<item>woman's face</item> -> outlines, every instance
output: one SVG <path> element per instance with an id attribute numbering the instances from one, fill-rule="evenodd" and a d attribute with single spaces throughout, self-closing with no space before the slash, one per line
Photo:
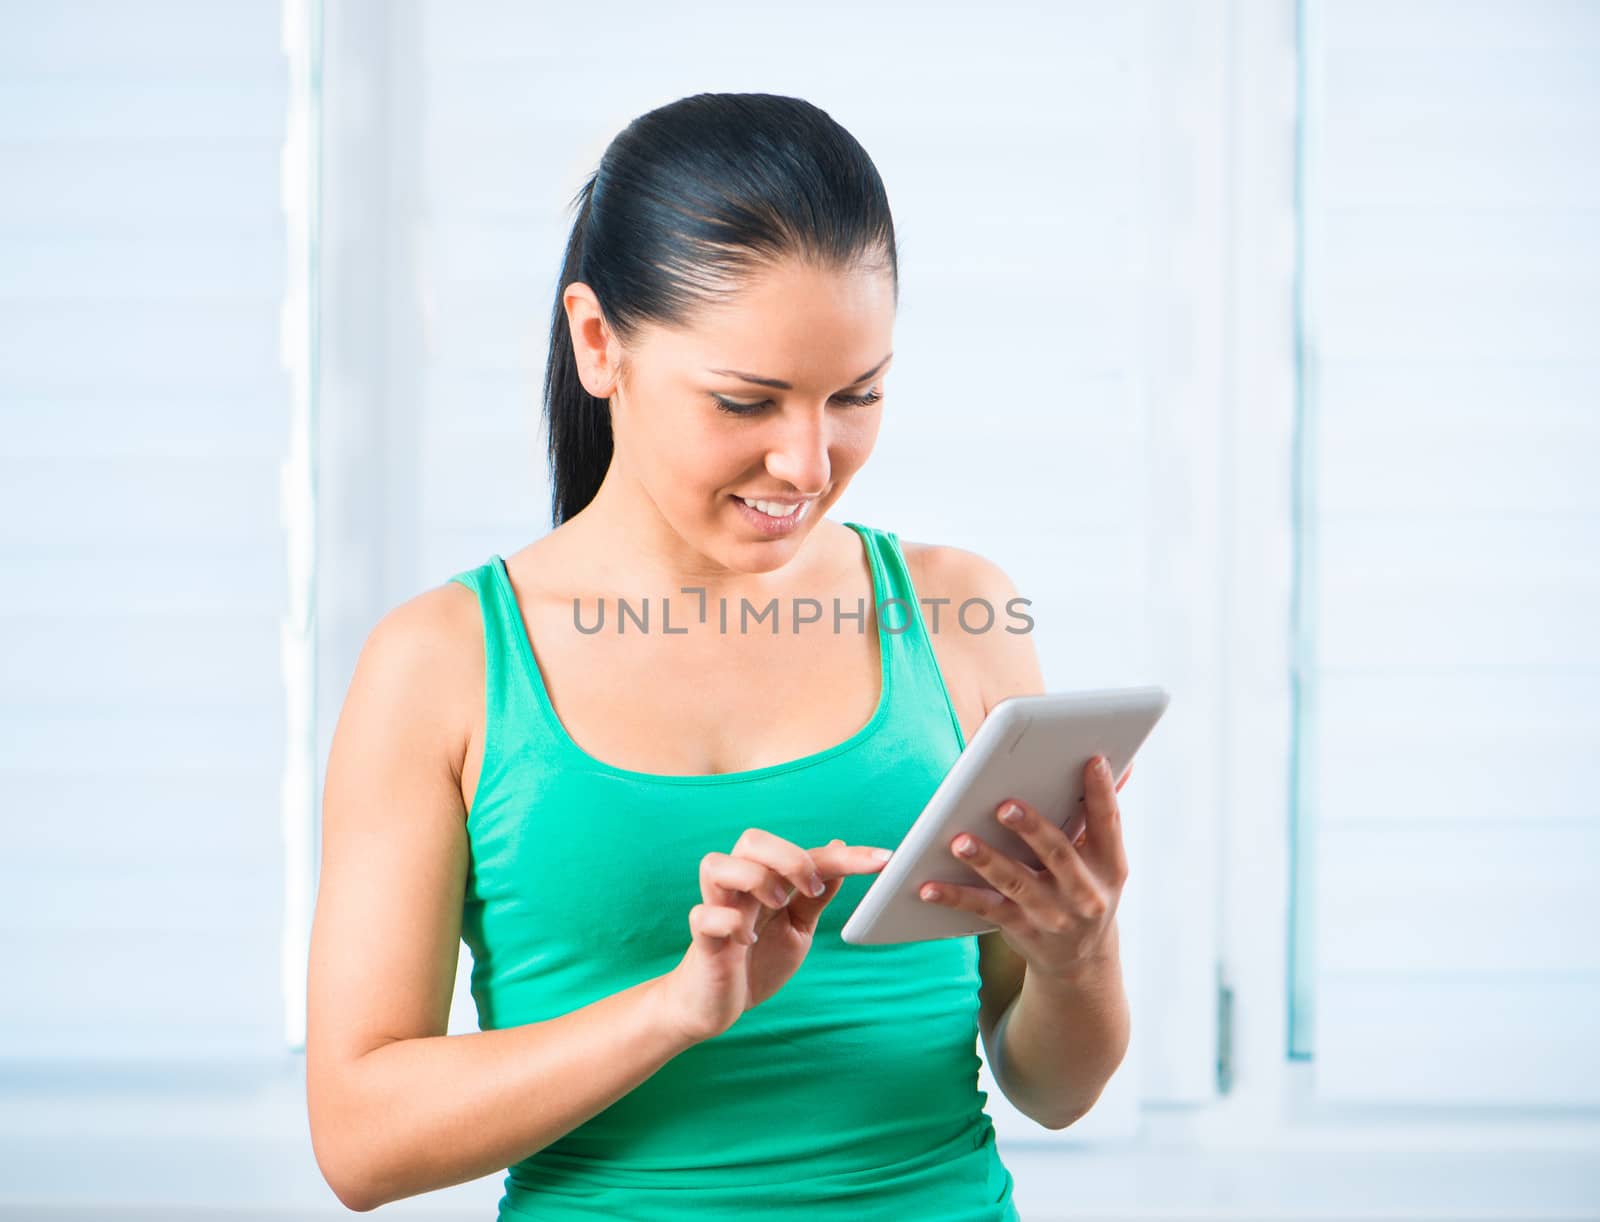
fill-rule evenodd
<path id="1" fill-rule="evenodd" d="M 599 497 L 614 494 L 627 511 L 658 519 L 682 541 L 659 540 L 671 552 L 687 547 L 704 558 L 739 572 L 766 572 L 785 565 L 870 455 L 878 430 L 895 313 L 892 281 L 887 270 L 832 271 L 790 262 L 748 281 L 735 297 L 698 319 L 691 330 L 647 329 L 628 350 L 611 389 L 614 458 Z M 766 522 L 739 501 L 744 498 L 801 504 L 793 525 Z"/>

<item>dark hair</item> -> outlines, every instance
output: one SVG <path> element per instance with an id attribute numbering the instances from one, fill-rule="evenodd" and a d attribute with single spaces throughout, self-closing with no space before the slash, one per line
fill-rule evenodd
<path id="1" fill-rule="evenodd" d="M 697 312 L 736 291 L 745 275 L 789 259 L 840 270 L 886 266 L 898 305 L 898 254 L 886 190 L 863 146 L 823 110 L 801 99 L 762 93 L 702 93 L 680 99 L 636 118 L 613 139 L 574 200 L 578 206 L 557 288 L 543 391 L 552 489 L 552 524 L 558 526 L 593 500 L 612 458 L 613 441 L 609 402 L 589 395 L 579 379 L 562 293 L 575 280 L 590 286 L 613 333 L 625 344 L 646 323 L 675 327 L 690 326 Z"/>

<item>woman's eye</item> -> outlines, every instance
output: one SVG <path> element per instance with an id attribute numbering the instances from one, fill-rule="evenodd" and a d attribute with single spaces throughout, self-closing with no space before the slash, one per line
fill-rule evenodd
<path id="1" fill-rule="evenodd" d="M 837 396 L 838 401 L 848 406 L 867 406 L 877 403 L 882 397 L 881 392 L 873 390 L 862 396 Z"/>
<path id="2" fill-rule="evenodd" d="M 712 397 L 717 403 L 720 410 L 736 415 L 753 415 L 769 405 L 770 401 L 761 401 L 753 404 L 731 400 L 713 393 Z M 873 390 L 864 395 L 835 395 L 835 402 L 850 407 L 870 406 L 880 401 L 882 397 L 881 391 Z"/>

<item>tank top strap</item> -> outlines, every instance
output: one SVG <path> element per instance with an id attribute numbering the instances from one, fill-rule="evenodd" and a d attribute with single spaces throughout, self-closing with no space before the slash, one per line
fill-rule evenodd
<path id="1" fill-rule="evenodd" d="M 878 610 L 886 639 L 893 652 L 894 700 L 912 714 L 929 719 L 935 732 L 947 724 L 958 751 L 965 748 L 965 737 L 936 656 L 918 591 L 914 586 L 897 532 L 846 522 L 866 538 L 884 592 Z"/>
<path id="2" fill-rule="evenodd" d="M 520 744 L 502 744 L 494 740 L 501 734 L 530 735 L 546 725 L 540 705 L 539 693 L 531 684 L 522 659 L 523 625 L 521 615 L 502 577 L 504 561 L 496 554 L 479 566 L 453 575 L 450 579 L 474 591 L 479 601 L 484 640 L 486 740 L 478 792 L 486 792 L 493 772 L 503 764 L 501 747 Z"/>

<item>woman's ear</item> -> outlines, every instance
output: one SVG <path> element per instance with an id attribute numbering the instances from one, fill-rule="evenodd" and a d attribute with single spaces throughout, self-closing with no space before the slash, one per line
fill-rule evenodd
<path id="1" fill-rule="evenodd" d="M 563 294 L 563 304 L 566 311 L 578 376 L 586 391 L 594 398 L 607 399 L 613 394 L 622 373 L 622 352 L 599 306 L 598 300 L 590 287 L 576 280 L 567 286 Z"/>

